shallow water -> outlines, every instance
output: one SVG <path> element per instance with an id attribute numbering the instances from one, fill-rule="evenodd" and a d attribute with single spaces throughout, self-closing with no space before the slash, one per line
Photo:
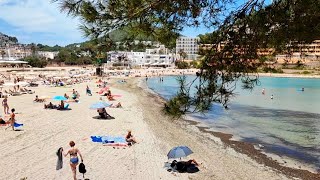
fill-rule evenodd
<path id="1" fill-rule="evenodd" d="M 244 141 L 262 144 L 264 147 L 264 151 L 282 156 L 290 157 L 313 166 L 318 169 L 320 168 L 320 163 L 319 159 L 320 155 L 320 113 L 319 109 L 320 105 L 320 79 L 287 78 L 261 77 L 259 86 L 256 86 L 253 91 L 242 90 L 240 87 L 236 89 L 237 96 L 232 101 L 230 105 L 230 109 L 226 110 L 217 104 L 214 104 L 210 111 L 204 115 L 202 114 L 194 114 L 189 116 L 190 119 L 194 119 L 203 122 L 214 130 L 227 133 L 231 133 L 241 140 Z M 176 93 L 178 88 L 176 77 L 172 76 L 164 77 L 164 82 L 159 82 L 159 78 L 152 78 L 147 81 L 148 87 L 166 99 L 173 97 Z M 264 87 L 266 91 L 264 96 L 261 92 Z M 187 79 L 192 80 L 194 76 L 188 76 Z M 300 91 L 303 86 L 306 91 Z M 269 98 L 273 95 L 274 99 Z"/>

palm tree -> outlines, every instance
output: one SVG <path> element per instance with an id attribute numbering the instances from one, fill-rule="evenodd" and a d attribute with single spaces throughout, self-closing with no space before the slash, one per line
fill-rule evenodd
<path id="1" fill-rule="evenodd" d="M 185 50 L 181 49 L 180 49 L 178 53 L 179 53 L 180 57 L 180 61 L 182 57 L 183 62 L 187 57 L 187 53 L 183 51 Z"/>

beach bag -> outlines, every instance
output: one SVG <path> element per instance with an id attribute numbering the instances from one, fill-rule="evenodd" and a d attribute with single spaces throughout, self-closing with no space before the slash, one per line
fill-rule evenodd
<path id="1" fill-rule="evenodd" d="M 79 173 L 82 173 L 83 175 L 83 179 L 84 177 L 85 172 L 86 174 L 86 169 L 84 164 L 82 163 L 80 163 L 79 166 Z"/>

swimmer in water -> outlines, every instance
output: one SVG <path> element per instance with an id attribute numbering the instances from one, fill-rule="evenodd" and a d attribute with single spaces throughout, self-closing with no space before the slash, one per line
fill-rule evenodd
<path id="1" fill-rule="evenodd" d="M 302 87 L 301 91 L 304 91 L 304 88 Z"/>
<path id="2" fill-rule="evenodd" d="M 271 95 L 271 99 L 273 99 L 273 95 Z"/>

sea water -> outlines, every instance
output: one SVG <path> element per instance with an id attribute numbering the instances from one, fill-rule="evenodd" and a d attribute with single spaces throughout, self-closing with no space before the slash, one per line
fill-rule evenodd
<path id="1" fill-rule="evenodd" d="M 188 118 L 203 122 L 213 130 L 232 134 L 242 141 L 250 142 L 262 145 L 265 152 L 287 157 L 295 159 L 301 162 L 309 164 L 318 169 L 320 168 L 320 109 L 320 79 L 292 78 L 260 77 L 259 79 L 260 83 L 251 91 L 241 89 L 239 84 L 235 91 L 236 95 L 231 101 L 228 111 L 218 104 L 213 104 L 212 108 L 205 114 L 191 114 Z M 163 82 L 160 82 L 158 77 L 149 79 L 147 82 L 148 87 L 166 99 L 172 98 L 177 92 L 179 85 L 175 76 L 168 76 L 163 78 Z M 193 80 L 196 76 L 187 76 L 187 81 Z M 264 87 L 266 94 L 261 94 Z M 304 87 L 304 91 L 300 90 Z M 273 94 L 273 99 L 270 98 Z"/>

